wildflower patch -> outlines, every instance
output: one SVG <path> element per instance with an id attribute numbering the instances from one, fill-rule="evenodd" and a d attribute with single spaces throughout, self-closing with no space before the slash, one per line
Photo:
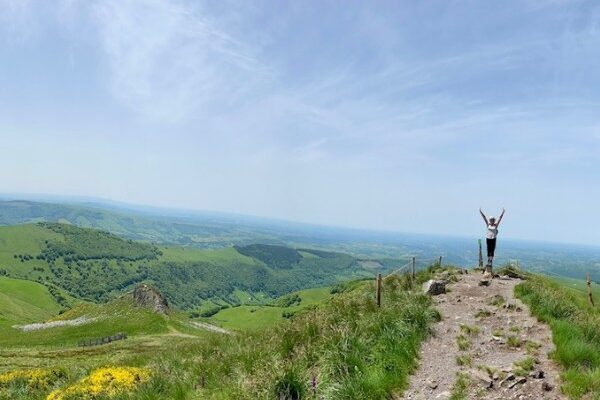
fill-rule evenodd
<path id="1" fill-rule="evenodd" d="M 16 385 L 21 385 L 26 387 L 29 389 L 38 389 L 42 390 L 48 388 L 65 374 L 60 370 L 38 369 L 29 369 L 27 370 L 16 370 L 0 374 L 0 387 L 6 387 Z"/>
<path id="2" fill-rule="evenodd" d="M 92 399 L 101 396 L 105 396 L 109 397 L 135 390 L 138 386 L 146 382 L 150 379 L 150 371 L 144 368 L 130 367 L 107 367 L 95 370 L 88 376 L 68 387 L 55 390 L 48 395 L 45 400 Z"/>

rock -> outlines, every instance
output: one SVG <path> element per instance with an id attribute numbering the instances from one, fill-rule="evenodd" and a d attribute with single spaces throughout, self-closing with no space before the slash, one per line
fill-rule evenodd
<path id="1" fill-rule="evenodd" d="M 521 384 L 523 384 L 528 380 L 524 377 L 519 377 L 519 378 L 514 380 L 508 387 L 511 389 L 515 387 L 515 386 Z"/>
<path id="2" fill-rule="evenodd" d="M 446 282 L 442 280 L 430 280 L 426 282 L 425 282 L 423 286 L 423 290 L 425 293 L 433 296 L 442 294 L 446 293 Z"/>
<path id="3" fill-rule="evenodd" d="M 537 370 L 532 372 L 531 372 L 529 376 L 535 379 L 543 379 L 545 375 L 543 370 Z"/>
<path id="4" fill-rule="evenodd" d="M 507 275 L 503 275 L 499 277 L 499 279 L 504 280 L 510 280 L 511 278 Z"/>
<path id="5" fill-rule="evenodd" d="M 479 382 L 486 388 L 492 388 L 493 386 L 493 382 L 492 378 L 490 378 L 488 374 L 482 371 L 478 370 L 473 370 L 472 369 L 471 374 L 474 379 L 475 380 Z"/>
<path id="6" fill-rule="evenodd" d="M 506 378 L 501 381 L 499 385 L 502 386 L 503 386 L 508 382 L 515 380 L 515 375 L 511 373 L 509 373 L 506 377 Z"/>
<path id="7" fill-rule="evenodd" d="M 155 288 L 147 284 L 140 284 L 134 289 L 133 294 L 133 298 L 136 305 L 140 307 L 145 307 L 152 308 L 155 312 L 165 314 L 169 312 L 169 306 L 167 301 L 165 297 Z"/>
<path id="8" fill-rule="evenodd" d="M 491 282 L 491 280 L 489 279 L 481 279 L 479 282 L 479 286 L 490 286 Z"/>
<path id="9" fill-rule="evenodd" d="M 543 391 L 552 391 L 554 388 L 555 387 L 551 384 L 545 381 L 543 383 L 542 381 L 542 386 L 541 386 Z"/>
<path id="10" fill-rule="evenodd" d="M 438 386 L 438 382 L 434 380 L 428 380 L 427 382 L 427 386 L 433 390 L 437 388 Z"/>
<path id="11" fill-rule="evenodd" d="M 451 393 L 448 391 L 444 391 L 436 396 L 435 399 L 445 400 L 450 398 L 451 397 Z"/>

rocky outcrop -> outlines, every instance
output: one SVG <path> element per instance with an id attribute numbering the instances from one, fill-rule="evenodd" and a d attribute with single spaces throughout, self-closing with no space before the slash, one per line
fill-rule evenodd
<path id="1" fill-rule="evenodd" d="M 433 296 L 442 294 L 446 293 L 446 281 L 442 280 L 430 280 L 426 282 L 425 282 L 423 286 L 423 290 L 425 293 Z"/>
<path id="2" fill-rule="evenodd" d="M 137 306 L 142 307 L 152 308 L 155 312 L 165 314 L 169 312 L 169 306 L 166 298 L 155 288 L 147 284 L 140 284 L 134 289 L 133 293 L 133 297 L 134 301 Z"/>

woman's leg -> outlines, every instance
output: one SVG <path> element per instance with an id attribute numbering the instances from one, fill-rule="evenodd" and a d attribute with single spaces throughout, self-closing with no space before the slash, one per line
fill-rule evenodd
<path id="1" fill-rule="evenodd" d="M 495 251 L 496 243 L 496 239 L 486 239 L 487 251 L 488 260 L 486 270 L 490 271 L 491 273 L 492 269 L 493 259 Z"/>

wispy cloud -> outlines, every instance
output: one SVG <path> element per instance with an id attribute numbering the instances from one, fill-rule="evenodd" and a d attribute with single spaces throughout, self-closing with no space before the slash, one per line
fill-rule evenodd
<path id="1" fill-rule="evenodd" d="M 251 50 L 223 31 L 203 15 L 200 7 L 187 3 L 162 0 L 143 1 L 139 0 L 106 0 L 96 4 L 92 10 L 98 24 L 102 45 L 108 57 L 112 90 L 116 97 L 131 109 L 141 114 L 145 118 L 156 121 L 179 122 L 193 117 L 195 113 L 205 114 L 225 110 L 266 73 L 265 68 L 253 56 Z"/>

